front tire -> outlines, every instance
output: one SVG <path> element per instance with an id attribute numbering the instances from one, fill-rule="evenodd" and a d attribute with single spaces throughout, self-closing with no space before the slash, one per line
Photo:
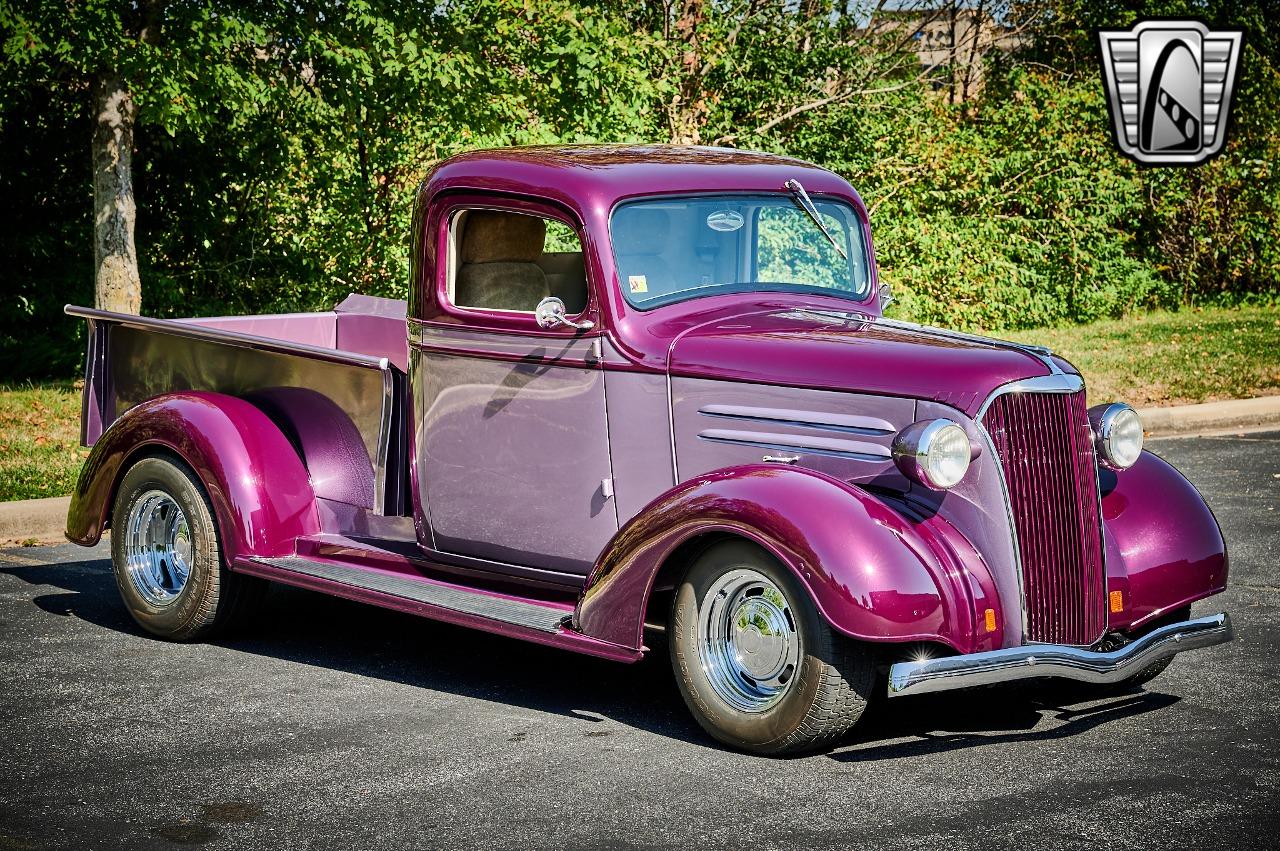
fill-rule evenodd
<path id="1" fill-rule="evenodd" d="M 1148 665 L 1119 682 L 1108 684 L 1094 684 L 1056 679 L 1028 680 L 1025 686 L 1032 695 L 1058 703 L 1079 702 L 1129 694 L 1137 691 L 1166 670 L 1175 657 L 1169 657 Z M 1189 620 L 1192 607 L 1188 605 L 1179 608 L 1148 624 L 1127 640 L 1132 640 L 1168 624 Z"/>
<path id="2" fill-rule="evenodd" d="M 1174 657 L 1168 657 L 1145 667 L 1126 679 L 1109 687 L 1109 693 L 1123 693 L 1136 690 L 1157 677 L 1170 665 Z M 1166 625 L 1190 619 L 1192 608 L 1188 605 L 1179 608 L 1148 624 L 1134 638 L 1138 637 Z"/>
<path id="3" fill-rule="evenodd" d="M 237 617 L 265 588 L 264 580 L 232 573 L 225 565 L 212 509 L 200 482 L 184 464 L 168 457 L 148 456 L 131 466 L 121 481 L 113 508 L 111 544 L 114 575 L 124 604 L 135 621 L 151 634 L 174 641 L 190 641 L 208 637 Z"/>
<path id="4" fill-rule="evenodd" d="M 757 545 L 736 541 L 716 544 L 695 560 L 676 590 L 672 605 L 669 650 L 681 693 L 699 724 L 718 741 L 749 752 L 777 755 L 810 751 L 832 746 L 856 723 L 865 709 L 875 681 L 875 664 L 869 653 L 833 629 L 818 612 L 809 595 L 793 574 Z"/>

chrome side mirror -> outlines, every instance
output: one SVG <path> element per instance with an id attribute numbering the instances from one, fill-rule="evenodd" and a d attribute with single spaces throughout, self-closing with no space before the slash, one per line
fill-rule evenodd
<path id="1" fill-rule="evenodd" d="M 883 312 L 887 307 L 895 301 L 890 285 L 886 283 L 880 283 L 878 290 L 878 298 L 880 310 Z"/>
<path id="2" fill-rule="evenodd" d="M 535 317 L 540 328 L 548 329 L 563 326 L 582 331 L 590 330 L 594 327 L 594 323 L 588 319 L 576 322 L 567 317 L 565 303 L 559 298 L 552 295 L 541 300 L 535 308 Z"/>

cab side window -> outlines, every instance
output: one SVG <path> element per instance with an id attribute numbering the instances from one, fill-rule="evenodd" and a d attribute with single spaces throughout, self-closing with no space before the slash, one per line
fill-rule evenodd
<path id="1" fill-rule="evenodd" d="M 539 301 L 551 295 L 561 297 L 571 315 L 585 310 L 587 290 L 581 245 L 573 229 L 558 221 L 530 214 L 488 209 L 469 209 L 455 214 L 452 223 L 452 262 L 450 267 L 449 298 L 457 307 L 532 313 Z"/>

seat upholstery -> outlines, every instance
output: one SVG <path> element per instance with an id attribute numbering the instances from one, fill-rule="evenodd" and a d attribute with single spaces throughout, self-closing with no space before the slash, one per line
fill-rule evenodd
<path id="1" fill-rule="evenodd" d="M 465 307 L 533 312 L 539 301 L 550 295 L 546 274 L 537 263 L 542 254 L 545 235 L 545 222 L 537 216 L 488 210 L 474 210 L 466 212 L 457 229 L 458 247 L 460 263 L 455 280 L 454 304 Z"/>
<path id="2" fill-rule="evenodd" d="M 538 263 L 545 273 L 551 294 L 561 299 L 565 304 L 568 315 L 580 314 L 586 308 L 588 299 L 588 289 L 584 261 L 582 252 L 544 252 Z"/>

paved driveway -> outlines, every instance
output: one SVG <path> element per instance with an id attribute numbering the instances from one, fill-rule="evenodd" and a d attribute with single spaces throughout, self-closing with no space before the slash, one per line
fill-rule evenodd
<path id="1" fill-rule="evenodd" d="M 1275 847 L 1280 647 L 1280 433 L 1247 437 L 1168 440 L 1154 446 L 1202 488 L 1226 530 L 1232 557 L 1231 588 L 1194 611 L 1231 610 L 1239 633 L 1234 644 L 1185 655 L 1144 692 L 1089 702 L 1001 689 L 897 700 L 831 754 L 786 761 L 755 758 L 719 750 L 688 717 L 661 653 L 635 666 L 622 666 L 478 634 L 292 589 L 274 588 L 260 624 L 249 634 L 212 645 L 171 645 L 141 635 L 119 604 L 104 551 L 65 547 L 0 551 L 0 848 L 314 847 L 318 848 L 666 846 L 864 848 Z"/>

